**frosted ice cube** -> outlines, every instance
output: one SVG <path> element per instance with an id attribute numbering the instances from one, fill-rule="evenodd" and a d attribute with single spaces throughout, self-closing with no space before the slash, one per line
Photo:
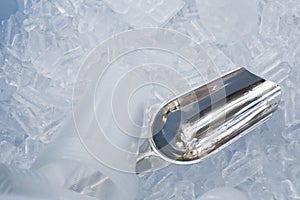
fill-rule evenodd
<path id="1" fill-rule="evenodd" d="M 194 183 L 193 183 L 190 181 L 185 180 L 183 181 L 178 181 L 175 185 L 175 199 L 183 199 L 183 200 L 187 199 L 191 200 L 195 199 L 195 195 L 194 190 L 195 190 Z"/>
<path id="2" fill-rule="evenodd" d="M 257 174 L 262 173 L 262 165 L 259 159 L 255 158 L 251 158 L 250 159 L 251 155 L 248 160 L 247 157 L 243 158 L 230 163 L 227 167 L 222 170 L 222 175 L 226 183 L 231 186 L 236 186 L 240 184 L 248 179 L 253 177 Z"/>
<path id="3" fill-rule="evenodd" d="M 216 0 L 197 0 L 197 5 L 199 12 L 200 19 L 206 28 L 217 37 L 217 39 L 224 41 L 237 39 L 245 35 L 255 32 L 257 28 L 258 17 L 257 19 L 258 12 L 258 6 L 256 1 L 246 0 L 232 0 L 228 1 Z"/>
<path id="4" fill-rule="evenodd" d="M 287 179 L 288 180 L 285 180 L 281 181 L 281 187 L 283 187 L 285 191 L 284 192 L 282 195 L 283 197 L 287 197 L 291 199 L 299 199 L 300 197 L 300 196 L 297 190 L 294 185 L 291 181 Z"/>
<path id="5" fill-rule="evenodd" d="M 203 42 L 214 42 L 216 40 L 214 35 L 209 32 L 203 25 L 199 20 L 191 20 L 189 23 L 185 24 L 185 27 L 188 32 L 189 36 L 190 35 L 198 41 Z"/>
<path id="6" fill-rule="evenodd" d="M 0 35 L 1 43 L 7 46 L 9 46 L 12 44 L 14 35 L 19 32 L 19 23 L 20 23 L 15 15 L 12 15 L 8 20 L 0 21 Z"/>
<path id="7" fill-rule="evenodd" d="M 262 183 L 256 182 L 255 185 L 254 185 L 249 188 L 249 199 L 264 200 L 271 200 L 275 198 L 272 192 L 264 185 Z"/>
<path id="8" fill-rule="evenodd" d="M 27 159 L 31 162 L 37 157 L 35 156 L 39 153 L 43 146 L 41 142 L 39 140 L 33 139 L 29 137 L 27 137 L 24 142 L 24 153 Z M 29 163 L 31 164 L 33 163 Z"/>
<path id="9" fill-rule="evenodd" d="M 264 51 L 259 55 L 253 58 L 249 64 L 249 66 L 253 72 L 254 72 L 261 75 L 268 79 L 273 77 L 275 80 L 273 81 L 278 81 L 283 80 L 289 75 L 290 71 L 290 67 L 288 63 L 282 61 L 284 58 L 284 54 L 287 50 L 283 48 L 271 48 Z M 282 74 L 283 73 L 281 78 L 277 73 L 277 70 L 280 70 Z"/>
<path id="10" fill-rule="evenodd" d="M 279 26 L 279 34 L 281 38 L 279 39 L 287 41 L 288 40 L 294 35 L 297 28 L 296 29 L 294 25 L 295 19 L 295 17 L 290 13 L 286 13 L 285 15 L 281 16 Z"/>
<path id="11" fill-rule="evenodd" d="M 299 82 L 294 79 L 290 78 L 285 82 L 284 86 L 286 89 L 284 90 L 283 99 L 285 107 L 284 106 L 285 125 L 289 127 L 295 126 L 296 125 L 300 123 L 300 112 L 296 112 L 300 109 L 300 104 L 298 100 L 300 93 L 299 89 L 298 88 Z"/>
<path id="12" fill-rule="evenodd" d="M 278 35 L 279 33 L 280 18 L 284 13 L 285 12 L 283 7 L 278 2 L 274 1 L 269 1 L 271 2 L 267 2 L 265 6 L 264 5 L 262 14 L 261 18 L 261 21 L 259 29 L 259 33 L 265 37 L 273 37 Z"/>
<path id="13" fill-rule="evenodd" d="M 203 45 L 211 59 L 212 59 L 220 71 L 220 73 L 225 73 L 232 70 L 236 68 L 237 66 L 221 49 L 216 46 L 209 43 L 204 43 Z"/>
<path id="14" fill-rule="evenodd" d="M 77 8 L 75 4 L 74 6 L 74 1 L 68 0 L 63 1 L 55 0 L 53 1 L 52 1 L 57 10 L 62 14 L 69 16 L 74 16 L 76 14 L 77 10 L 76 8 Z"/>
<path id="15" fill-rule="evenodd" d="M 158 200 L 168 199 L 172 197 L 173 196 L 174 188 L 174 184 L 177 182 L 178 178 L 174 171 L 170 170 L 170 172 L 165 171 L 165 168 L 162 172 L 157 171 L 155 172 L 150 174 L 150 176 L 145 177 L 146 179 L 143 186 L 141 186 L 147 190 L 143 191 L 147 193 L 142 195 L 145 200 L 160 199 Z"/>
<path id="16" fill-rule="evenodd" d="M 280 83 L 287 79 L 290 74 L 291 70 L 291 67 L 289 63 L 285 62 L 281 62 L 276 66 L 272 68 L 267 68 L 261 73 L 266 77 L 268 77 L 268 79 L 273 81 L 279 84 Z"/>
<path id="17" fill-rule="evenodd" d="M 5 79 L 1 78 L 0 79 L 0 102 L 2 101 L 6 101 L 10 100 L 10 99 L 12 95 L 16 90 L 16 87 L 12 85 L 6 83 Z"/>
<path id="18" fill-rule="evenodd" d="M 105 0 L 106 3 L 128 23 L 135 27 L 154 26 L 159 26 L 165 23 L 183 7 L 184 3 L 182 0 L 156 0 L 138 1 L 138 2 L 130 0 L 123 1 L 121 0 L 116 1 L 114 0 Z"/>
<path id="19" fill-rule="evenodd" d="M 291 180 L 291 181 L 294 185 L 296 187 L 297 191 L 300 191 L 300 184 L 299 180 L 300 174 L 299 162 L 298 160 L 300 159 L 296 159 L 292 161 L 291 161 L 289 165 L 288 166 L 286 171 L 287 171 L 286 177 Z"/>
<path id="20" fill-rule="evenodd" d="M 132 0 L 120 0 L 112 1 L 108 0 L 110 1 L 106 1 L 109 6 L 116 12 L 121 14 L 125 14 L 130 11 L 129 10 L 132 5 L 130 4 L 133 4 Z"/>
<path id="21" fill-rule="evenodd" d="M 244 42 L 239 40 L 225 46 L 221 46 L 221 48 L 226 55 L 230 58 L 231 58 L 232 62 L 236 64 L 238 66 L 247 66 L 251 59 L 251 53 Z"/>
<path id="22" fill-rule="evenodd" d="M 225 149 L 220 151 L 219 150 L 218 154 L 217 154 L 211 158 L 213 166 L 218 170 L 222 170 L 223 169 L 227 166 L 228 166 L 229 163 L 232 157 L 233 153 L 228 149 Z"/>
<path id="23" fill-rule="evenodd" d="M 212 155 L 212 157 L 207 159 L 202 162 L 198 164 L 184 167 L 178 167 L 176 170 L 182 173 L 182 177 L 184 177 L 184 179 L 188 180 L 194 183 L 195 187 L 195 195 L 198 196 L 199 194 L 203 194 L 205 191 L 210 190 L 216 187 L 219 187 L 224 186 L 225 183 L 222 177 L 221 170 L 220 170 L 217 165 L 216 167 L 212 161 L 216 155 Z"/>
<path id="24" fill-rule="evenodd" d="M 52 24 L 54 28 L 57 33 L 58 34 L 62 36 L 66 37 L 73 34 L 73 30 L 72 32 L 73 27 L 73 23 L 72 18 L 64 15 L 58 15 L 54 17 L 52 21 Z"/>
<path id="25" fill-rule="evenodd" d="M 260 55 L 264 52 L 266 47 L 265 46 L 264 42 L 260 35 L 251 35 L 251 36 L 247 38 L 245 42 L 246 42 L 247 47 L 249 50 L 251 54 L 251 57 L 254 58 Z"/>
<path id="26" fill-rule="evenodd" d="M 242 200 L 246 200 L 248 199 L 244 193 L 234 188 L 226 187 L 219 187 L 221 188 L 216 188 L 205 193 L 204 195 L 197 199 L 198 200 L 231 200 L 235 199 Z"/>
<path id="27" fill-rule="evenodd" d="M 15 146 L 12 144 L 4 140 L 1 140 L 0 143 L 0 157 L 1 163 L 3 163 L 10 164 L 14 158 L 15 151 L 17 150 Z"/>

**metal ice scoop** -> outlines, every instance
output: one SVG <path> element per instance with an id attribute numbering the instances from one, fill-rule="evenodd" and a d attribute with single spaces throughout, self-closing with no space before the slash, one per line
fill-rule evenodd
<path id="1" fill-rule="evenodd" d="M 275 83 L 264 79 L 255 75 L 243 68 L 239 68 L 219 78 L 185 93 L 163 104 L 153 116 L 149 128 L 148 152 L 142 150 L 136 166 L 137 171 L 144 171 L 160 167 L 165 160 L 170 163 L 183 164 L 189 164 L 198 162 L 201 160 L 234 142 L 254 128 L 260 125 L 271 117 L 272 113 L 275 111 L 280 100 L 281 92 L 280 87 Z"/>

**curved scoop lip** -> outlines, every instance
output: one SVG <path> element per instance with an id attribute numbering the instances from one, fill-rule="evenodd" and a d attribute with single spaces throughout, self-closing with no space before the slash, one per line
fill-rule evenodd
<path id="1" fill-rule="evenodd" d="M 260 125 L 270 118 L 272 114 L 276 109 L 280 100 L 281 94 L 280 87 L 275 83 L 264 79 L 253 74 L 244 68 L 240 67 L 208 83 L 195 88 L 164 103 L 160 107 L 153 115 L 150 122 L 149 131 L 149 140 L 150 146 L 154 152 L 158 154 L 163 159 L 171 163 L 182 164 L 191 164 L 199 162 L 208 156 L 219 151 L 237 140 L 256 127 Z"/>

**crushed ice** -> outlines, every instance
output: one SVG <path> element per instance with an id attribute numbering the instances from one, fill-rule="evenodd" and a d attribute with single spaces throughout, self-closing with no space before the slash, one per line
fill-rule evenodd
<path id="1" fill-rule="evenodd" d="M 235 187 L 237 191 L 222 189 L 218 192 L 229 195 L 238 191 L 243 199 L 245 194 L 249 199 L 263 200 L 272 199 L 300 199 L 300 104 L 298 98 L 300 94 L 300 4 L 298 0 L 259 0 L 255 1 L 249 0 L 175 0 L 128 1 L 94 0 L 51 0 L 18 0 L 19 10 L 8 18 L 3 18 L 0 27 L 0 162 L 24 168 L 29 168 L 40 150 L 58 136 L 61 123 L 69 114 L 71 110 L 72 87 L 81 61 L 95 46 L 109 37 L 122 31 L 147 26 L 157 26 L 176 30 L 190 36 L 203 45 L 220 70 L 224 72 L 237 66 L 244 65 L 254 72 L 280 84 L 283 94 L 281 105 L 272 119 L 237 142 L 201 163 L 189 166 L 178 166 L 172 165 L 162 170 L 140 176 L 140 191 L 138 199 L 205 199 L 205 195 L 200 198 L 205 192 L 218 187 Z"/>

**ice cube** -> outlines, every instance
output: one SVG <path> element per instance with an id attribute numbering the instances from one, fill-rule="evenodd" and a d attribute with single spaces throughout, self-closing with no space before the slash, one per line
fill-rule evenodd
<path id="1" fill-rule="evenodd" d="M 203 42 L 214 42 L 216 39 L 214 35 L 207 30 L 201 22 L 200 20 L 192 20 L 186 24 L 185 23 L 185 27 L 189 35 L 198 41 Z"/>
<path id="2" fill-rule="evenodd" d="M 244 193 L 234 188 L 226 187 L 219 187 L 221 188 L 216 188 L 211 190 L 207 192 L 199 198 L 196 200 L 231 200 L 235 199 L 242 200 L 246 200 L 248 199 Z"/>
<path id="3" fill-rule="evenodd" d="M 4 140 L 3 140 L 1 141 L 0 142 L 0 157 L 1 163 L 11 164 L 12 160 L 14 159 L 14 155 L 16 151 L 16 147 L 12 144 L 11 143 Z"/>
<path id="4" fill-rule="evenodd" d="M 64 15 L 70 16 L 74 16 L 78 10 L 77 11 L 75 4 L 74 6 L 74 2 L 70 0 L 61 1 L 57 0 L 53 0 L 55 1 L 52 1 L 54 5 L 59 12 Z"/>
<path id="5" fill-rule="evenodd" d="M 286 173 L 287 171 L 286 178 L 290 179 L 292 183 L 293 183 L 296 188 L 297 191 L 300 191 L 300 181 L 299 183 L 300 173 L 299 162 L 298 160 L 300 159 L 296 159 L 296 160 L 291 161 L 287 168 Z"/>
<path id="6" fill-rule="evenodd" d="M 279 26 L 279 34 L 281 38 L 281 40 L 285 40 L 288 41 L 295 33 L 296 29 L 294 25 L 294 15 L 293 17 L 291 13 L 286 13 L 285 15 L 281 16 Z"/>
<path id="7" fill-rule="evenodd" d="M 285 180 L 281 181 L 281 187 L 285 188 L 284 189 L 284 193 L 283 191 L 282 197 L 284 198 L 288 197 L 290 199 L 299 199 L 300 197 L 300 196 L 297 190 L 294 185 L 291 181 L 287 179 L 288 180 Z"/>
<path id="8" fill-rule="evenodd" d="M 275 198 L 273 194 L 264 184 L 257 182 L 254 185 L 249 188 L 249 199 L 264 200 L 273 200 Z"/>
<path id="9" fill-rule="evenodd" d="M 285 12 L 284 8 L 278 2 L 274 1 L 269 1 L 271 2 L 267 2 L 266 5 L 264 5 L 262 14 L 261 19 L 260 27 L 259 28 L 259 32 L 262 36 L 267 37 L 274 37 L 278 35 L 279 33 L 280 19 L 281 17 Z"/>
<path id="10" fill-rule="evenodd" d="M 64 37 L 66 37 L 73 34 L 73 30 L 72 32 L 73 26 L 73 19 L 71 17 L 63 15 L 58 15 L 54 17 L 53 16 L 52 24 L 56 32 L 56 34 L 58 34 Z"/>
<path id="11" fill-rule="evenodd" d="M 195 195 L 194 190 L 195 190 L 194 183 L 191 183 L 193 182 L 186 180 L 182 180 L 184 181 L 178 181 L 175 185 L 175 195 L 174 193 L 175 199 L 181 199 L 185 200 L 186 199 L 193 200 L 195 199 Z"/>
<path id="12" fill-rule="evenodd" d="M 212 156 L 212 157 L 205 160 L 194 166 L 185 167 L 177 168 L 181 171 L 183 171 L 181 176 L 185 178 L 184 179 L 188 180 L 194 183 L 195 187 L 195 195 L 197 196 L 208 190 L 210 190 L 216 187 L 219 187 L 224 186 L 225 183 L 223 179 L 221 174 L 221 170 L 220 170 L 217 165 L 216 167 L 212 161 L 215 155 Z"/>
<path id="13" fill-rule="evenodd" d="M 269 48 L 261 53 L 261 54 L 253 58 L 249 64 L 249 69 L 255 73 L 259 74 L 267 79 L 273 77 L 276 79 L 276 76 L 277 70 L 282 70 L 283 74 L 284 73 L 283 77 L 287 77 L 290 71 L 288 63 L 283 63 L 282 61 L 284 57 L 284 52 L 286 52 L 286 48 Z M 279 76 L 277 79 L 280 79 Z"/>
<path id="14" fill-rule="evenodd" d="M 251 59 L 251 53 L 244 42 L 240 40 L 235 41 L 225 46 L 221 46 L 221 48 L 226 55 L 230 58 L 231 58 L 232 62 L 236 64 L 236 66 L 247 66 Z"/>
<path id="15" fill-rule="evenodd" d="M 283 95 L 283 99 L 285 104 L 285 122 L 286 126 L 290 127 L 296 125 L 300 123 L 300 113 L 298 112 L 297 112 L 300 108 L 300 104 L 298 100 L 300 93 L 298 89 L 297 90 L 298 86 L 295 86 L 298 84 L 297 81 L 288 80 L 286 84 L 289 86 L 284 86 L 287 88 L 284 93 Z"/>
<path id="16" fill-rule="evenodd" d="M 222 171 L 222 175 L 227 185 L 232 186 L 236 186 L 242 183 L 247 180 L 247 179 L 252 178 L 257 174 L 263 173 L 262 172 L 262 165 L 259 159 L 257 158 L 252 158 L 247 159 L 247 157 L 243 157 L 242 159 L 232 162 L 225 168 Z"/>
<path id="17" fill-rule="evenodd" d="M 106 3 L 127 22 L 133 26 L 136 27 L 155 26 L 159 26 L 165 23 L 183 7 L 184 3 L 182 0 L 154 0 L 140 1 L 136 2 L 131 0 L 121 1 L 123 0 L 114 1 L 116 0 L 105 0 Z"/>
<path id="18" fill-rule="evenodd" d="M 26 137 L 23 144 L 21 146 L 22 148 L 22 152 L 19 152 L 20 160 L 21 158 L 23 162 L 22 165 L 25 168 L 30 168 L 30 167 L 36 158 L 36 157 L 41 150 L 43 146 L 42 142 L 39 140 L 28 137 Z"/>
<path id="19" fill-rule="evenodd" d="M 0 102 L 2 101 L 6 101 L 10 100 L 10 99 L 12 95 L 16 91 L 16 87 L 12 85 L 6 83 L 5 79 L 1 78 L 0 79 Z"/>
<path id="20" fill-rule="evenodd" d="M 251 58 L 254 58 L 260 55 L 265 51 L 266 45 L 265 45 L 263 40 L 260 35 L 255 35 L 257 34 L 249 36 L 245 41 L 247 46 L 251 54 Z"/>
<path id="21" fill-rule="evenodd" d="M 291 67 L 289 63 L 285 62 L 282 62 L 277 65 L 277 66 L 266 68 L 266 69 L 262 71 L 262 74 L 270 80 L 271 80 L 279 84 L 285 80 L 286 79 L 287 79 L 290 74 L 291 70 Z"/>
<path id="22" fill-rule="evenodd" d="M 222 150 L 215 155 L 211 158 L 213 166 L 218 170 L 222 170 L 223 169 L 227 166 L 228 166 L 229 163 L 233 155 L 232 150 L 231 152 L 228 148 L 223 150 Z"/>
<path id="23" fill-rule="evenodd" d="M 238 39 L 244 36 L 252 33 L 257 30 L 257 24 L 258 20 L 257 16 L 258 12 L 258 6 L 256 1 L 246 0 L 233 0 L 229 1 L 215 0 L 197 0 L 197 5 L 201 21 L 208 30 L 215 35 L 218 40 L 223 41 L 230 41 Z"/>
<path id="24" fill-rule="evenodd" d="M 150 174 L 150 176 L 146 176 L 146 180 L 148 180 L 143 183 L 146 184 L 141 187 L 146 189 L 144 190 L 145 194 L 142 195 L 145 200 L 158 199 L 160 200 L 172 198 L 174 190 L 174 186 L 178 179 L 177 175 L 172 170 L 168 173 L 165 169 L 160 172 L 158 171 Z"/>
<path id="25" fill-rule="evenodd" d="M 1 43 L 5 45 L 6 46 L 10 46 L 12 44 L 14 35 L 17 33 L 18 33 L 19 22 L 17 18 L 16 20 L 16 16 L 12 15 L 9 19 L 4 21 L 0 21 L 1 25 L 0 26 L 0 35 Z"/>

